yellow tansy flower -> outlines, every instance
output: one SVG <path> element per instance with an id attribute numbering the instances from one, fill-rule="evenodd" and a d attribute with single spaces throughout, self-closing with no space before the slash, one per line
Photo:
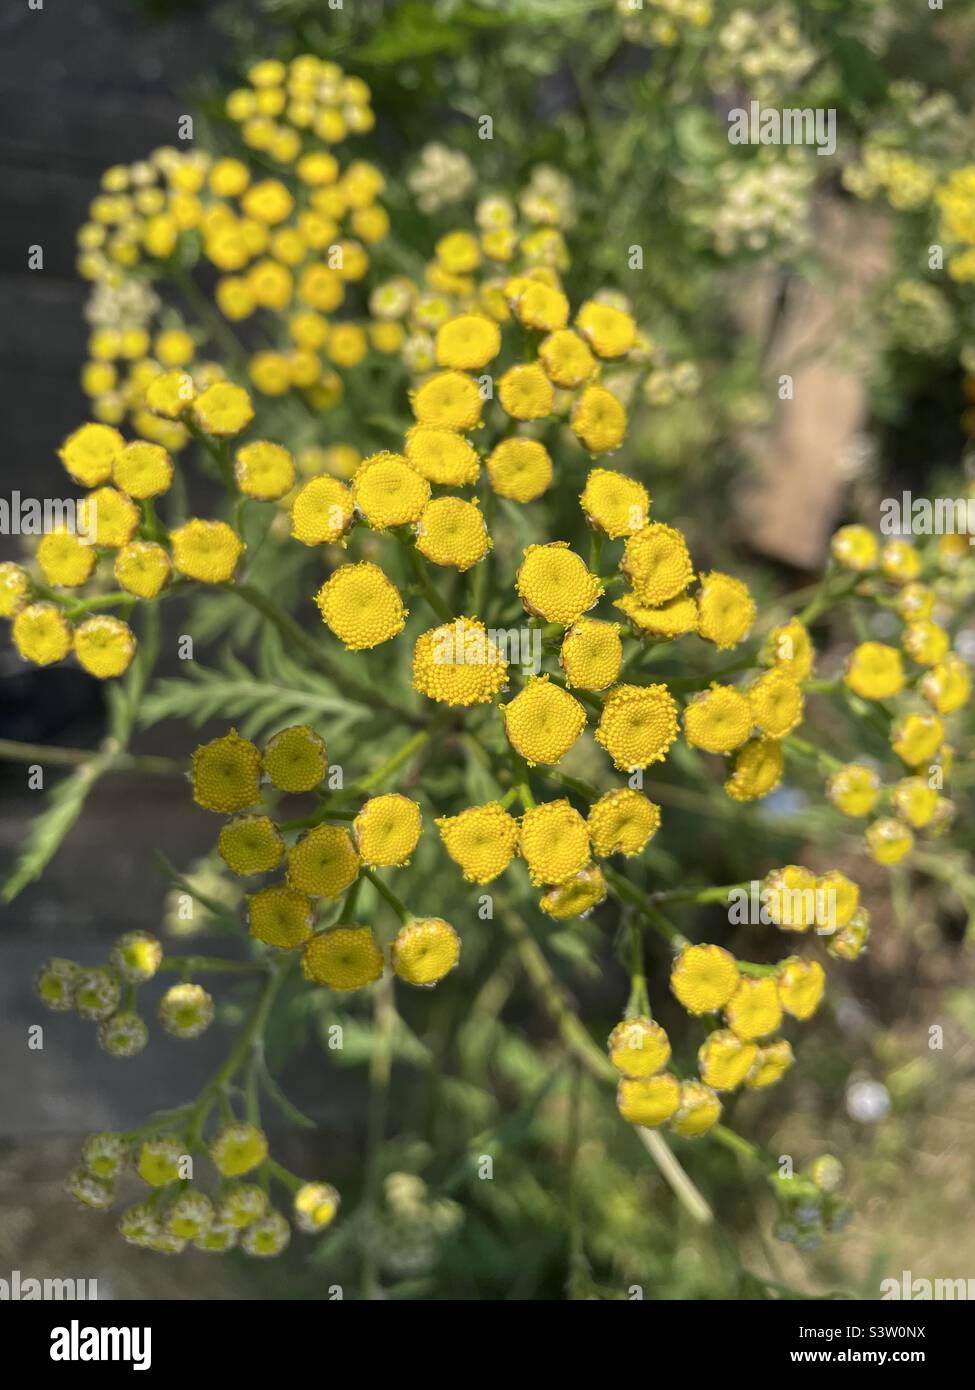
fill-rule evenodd
<path id="1" fill-rule="evenodd" d="M 793 956 L 779 962 L 776 979 L 778 993 L 782 1008 L 796 1019 L 805 1020 L 811 1017 L 817 1010 L 825 989 L 825 972 L 817 960 L 807 960 Z"/>
<path id="2" fill-rule="evenodd" d="M 315 599 L 325 623 L 350 651 L 370 649 L 396 636 L 403 630 L 407 613 L 397 590 L 380 567 L 370 561 L 340 566 L 316 594 Z"/>
<path id="3" fill-rule="evenodd" d="M 275 500 L 284 496 L 295 483 L 295 465 L 291 453 L 281 446 L 267 441 L 255 441 L 244 446 L 237 451 L 234 464 L 234 476 L 243 495 L 261 500 Z"/>
<path id="4" fill-rule="evenodd" d="M 481 884 L 490 882 L 506 869 L 517 848 L 519 830 L 517 821 L 495 800 L 482 806 L 469 807 L 454 816 L 437 818 L 435 822 L 449 856 L 460 866 L 467 881 Z"/>
<path id="5" fill-rule="evenodd" d="M 528 866 L 530 878 L 536 886 L 556 885 L 564 882 L 585 867 L 589 861 L 589 835 L 586 820 L 563 798 L 527 808 L 522 819 L 519 844 L 520 851 Z"/>
<path id="6" fill-rule="evenodd" d="M 364 459 L 353 480 L 352 491 L 355 504 L 373 528 L 377 530 L 418 521 L 430 497 L 430 485 L 402 456 L 390 453 L 380 453 Z"/>
<path id="7" fill-rule="evenodd" d="M 417 803 L 397 792 L 369 798 L 356 817 L 353 826 L 358 852 L 369 867 L 401 867 L 407 864 L 420 838 L 422 827 L 421 811 Z"/>
<path id="8" fill-rule="evenodd" d="M 20 656 L 35 665 L 46 666 L 66 658 L 72 647 L 72 630 L 58 608 L 52 603 L 39 602 L 28 605 L 16 614 L 12 627 L 12 639 Z"/>
<path id="9" fill-rule="evenodd" d="M 288 793 L 310 792 L 320 784 L 328 769 L 327 751 L 324 740 L 312 729 L 304 725 L 296 725 L 279 731 L 270 738 L 265 747 L 262 760 L 263 770 L 274 786 Z"/>
<path id="10" fill-rule="evenodd" d="M 248 393 L 242 388 L 229 382 L 221 381 L 209 387 L 193 402 L 193 415 L 200 428 L 206 433 L 216 437 L 232 437 L 242 432 L 251 422 L 254 416 L 254 408 Z"/>
<path id="11" fill-rule="evenodd" d="M 585 709 L 568 692 L 551 683 L 548 675 L 529 678 L 524 689 L 508 704 L 502 706 L 506 734 L 512 745 L 529 765 L 557 763 L 572 746 L 586 725 Z"/>
<path id="12" fill-rule="evenodd" d="M 136 640 L 131 630 L 125 622 L 109 615 L 99 614 L 84 621 L 74 631 L 74 651 L 81 665 L 91 674 L 100 679 L 108 679 L 122 675 L 131 663 L 136 649 Z"/>
<path id="13" fill-rule="evenodd" d="M 94 546 L 86 543 L 72 532 L 60 531 L 44 534 L 37 545 L 36 558 L 48 584 L 66 587 L 79 587 L 89 579 L 95 567 L 97 556 Z"/>
<path id="14" fill-rule="evenodd" d="M 402 926 L 391 946 L 391 962 L 396 976 L 411 984 L 427 987 L 435 985 L 458 964 L 460 952 L 460 939 L 453 927 L 442 918 L 418 918 Z"/>
<path id="15" fill-rule="evenodd" d="M 174 470 L 172 461 L 167 451 L 160 445 L 140 440 L 126 445 L 113 461 L 113 479 L 116 485 L 131 498 L 140 500 L 158 496 L 166 492 L 172 484 Z"/>
<path id="16" fill-rule="evenodd" d="M 607 1046 L 610 1060 L 615 1068 L 624 1076 L 633 1078 L 648 1077 L 660 1072 L 670 1060 L 671 1046 L 665 1030 L 650 1017 L 640 1016 L 623 1020 L 613 1030 L 608 1039 Z"/>
<path id="17" fill-rule="evenodd" d="M 746 1041 L 754 1041 L 775 1031 L 781 1023 L 782 1008 L 775 978 L 769 976 L 761 978 L 751 978 L 746 976 L 741 979 L 737 988 L 724 1009 L 725 1021 L 736 1036 Z"/>
<path id="18" fill-rule="evenodd" d="M 241 815 L 235 817 L 224 826 L 219 835 L 218 850 L 221 857 L 233 873 L 243 876 L 252 874 L 268 872 L 278 867 L 285 852 L 284 842 L 270 818 L 265 815 Z"/>
<path id="19" fill-rule="evenodd" d="M 578 619 L 566 633 L 561 646 L 559 660 L 568 685 L 595 691 L 607 689 L 617 679 L 622 663 L 623 654 L 618 624 L 582 617 Z"/>
<path id="20" fill-rule="evenodd" d="M 476 502 L 456 497 L 440 497 L 426 503 L 417 523 L 417 549 L 434 564 L 453 567 L 463 572 L 484 558 L 492 546 L 482 514 Z"/>
<path id="21" fill-rule="evenodd" d="M 415 417 L 421 425 L 460 432 L 472 429 L 480 420 L 483 403 L 477 385 L 473 379 L 457 371 L 447 370 L 434 375 L 421 385 L 412 395 L 412 405 Z"/>
<path id="22" fill-rule="evenodd" d="M 566 920 L 583 915 L 607 897 L 607 887 L 601 870 L 596 864 L 590 864 L 563 882 L 550 888 L 539 900 L 539 909 L 556 920 Z"/>
<path id="23" fill-rule="evenodd" d="M 724 784 L 725 792 L 734 800 L 744 802 L 761 799 L 771 793 L 779 784 L 784 768 L 784 757 L 780 743 L 775 738 L 752 738 L 737 751 L 732 774 Z"/>
<path id="24" fill-rule="evenodd" d="M 90 423 L 82 426 L 65 440 L 58 452 L 60 458 L 69 474 L 85 487 L 95 487 L 111 478 L 114 461 L 125 445 L 123 437 L 117 430 L 105 424 Z"/>
<path id="25" fill-rule="evenodd" d="M 849 657 L 844 679 L 849 688 L 864 699 L 884 700 L 898 694 L 904 687 L 904 673 L 900 651 L 880 642 L 868 641 L 860 644 Z"/>
<path id="26" fill-rule="evenodd" d="M 477 619 L 461 617 L 453 622 L 429 630 L 418 638 L 414 650 L 412 669 L 413 687 L 430 698 L 452 706 L 465 706 L 491 701 L 508 682 L 508 663 L 488 634 L 487 629 Z"/>
<path id="27" fill-rule="evenodd" d="M 737 578 L 715 571 L 701 575 L 699 589 L 696 596 L 698 611 L 698 634 L 705 640 L 712 642 L 720 649 L 727 649 L 735 646 L 747 636 L 755 619 L 756 608 L 746 585 Z"/>
<path id="28" fill-rule="evenodd" d="M 879 799 L 881 791 L 880 777 L 875 770 L 859 763 L 850 763 L 839 768 L 831 775 L 826 788 L 827 797 L 837 809 L 847 816 L 856 817 L 868 815 Z M 932 753 L 940 740 L 940 732 L 932 747 Z"/>
<path id="29" fill-rule="evenodd" d="M 493 490 L 500 496 L 524 504 L 535 500 L 544 493 L 551 483 L 554 473 L 551 458 L 543 443 L 525 436 L 515 436 L 499 442 L 485 462 Z"/>
<path id="30" fill-rule="evenodd" d="M 612 451 L 621 444 L 625 436 L 627 424 L 627 414 L 624 406 L 614 394 L 602 386 L 590 385 L 585 388 L 574 402 L 570 422 L 573 432 L 591 455 L 598 455 Z"/>
<path id="31" fill-rule="evenodd" d="M 627 313 L 610 305 L 588 300 L 578 311 L 575 322 L 580 332 L 599 356 L 605 358 L 615 358 L 625 355 L 636 342 L 636 326 L 632 317 Z"/>
<path id="32" fill-rule="evenodd" d="M 606 697 L 595 737 L 611 756 L 617 769 L 628 771 L 662 760 L 677 736 L 677 705 L 666 686 L 658 684 L 643 686 L 623 684 L 613 688 Z"/>
<path id="33" fill-rule="evenodd" d="M 115 557 L 114 568 L 115 577 L 121 588 L 144 599 L 155 598 L 170 579 L 171 565 L 167 551 L 157 543 L 135 541 L 121 548 Z"/>
<path id="34" fill-rule="evenodd" d="M 305 977 L 313 983 L 327 986 L 337 991 L 349 991 L 361 988 L 378 980 L 383 973 L 383 958 L 370 928 L 363 926 L 337 926 L 314 937 L 305 948 L 301 961 L 301 968 Z"/>
<path id="35" fill-rule="evenodd" d="M 314 827 L 303 834 L 287 854 L 287 880 L 290 887 L 310 896 L 334 898 L 344 892 L 357 878 L 360 867 L 360 858 L 349 832 L 345 827 L 325 824 Z"/>
<path id="36" fill-rule="evenodd" d="M 704 944 L 685 947 L 674 961 L 670 978 L 671 991 L 688 1012 L 696 1015 L 713 1012 L 724 1007 L 733 996 L 741 980 L 737 962 L 730 952 L 716 945 Z"/>
<path id="37" fill-rule="evenodd" d="M 684 537 L 681 532 L 662 523 L 651 523 L 627 539 L 620 568 L 629 580 L 642 605 L 652 608 L 656 608 L 683 593 L 694 576 L 693 567 Z"/>
<path id="38" fill-rule="evenodd" d="M 644 529 L 648 523 L 650 499 L 645 487 L 634 479 L 613 469 L 595 468 L 590 471 L 580 500 L 583 511 L 588 521 L 612 539 L 634 535 Z"/>
<path id="39" fill-rule="evenodd" d="M 355 505 L 352 493 L 339 479 L 327 476 L 319 476 L 311 479 L 299 489 L 291 504 L 291 536 L 308 546 L 337 542 L 347 531 L 354 517 Z"/>
<path id="40" fill-rule="evenodd" d="M 701 1076 L 704 1082 L 716 1091 L 733 1091 L 743 1083 L 757 1059 L 758 1049 L 754 1042 L 744 1040 L 730 1030 L 722 1029 L 712 1033 L 698 1051 L 698 1060 Z"/>
<path id="41" fill-rule="evenodd" d="M 476 483 L 480 472 L 480 461 L 476 451 L 466 439 L 453 431 L 414 426 L 406 434 L 405 455 L 412 468 L 431 483 L 455 487 Z"/>
<path id="42" fill-rule="evenodd" d="M 642 1078 L 623 1078 L 619 1083 L 617 1093 L 617 1105 L 622 1118 L 632 1124 L 647 1128 L 655 1128 L 667 1121 L 679 1108 L 681 1089 L 679 1081 L 672 1074 L 664 1072 L 654 1076 Z"/>
<path id="43" fill-rule="evenodd" d="M 222 583 L 231 580 L 238 560 L 245 547 L 237 533 L 224 522 L 211 522 L 193 518 L 171 534 L 173 566 L 180 573 L 192 579 L 207 583 Z"/>
<path id="44" fill-rule="evenodd" d="M 254 805 L 260 797 L 261 756 L 256 746 L 248 740 L 241 738 L 234 728 L 228 734 L 199 747 L 194 752 L 192 760 L 192 780 L 194 801 L 205 809 L 230 814 Z"/>
<path id="45" fill-rule="evenodd" d="M 436 340 L 436 361 L 439 366 L 463 371 L 480 369 L 488 365 L 499 353 L 501 345 L 500 329 L 494 321 L 480 314 L 468 313 L 451 318 L 438 329 Z"/>
<path id="46" fill-rule="evenodd" d="M 803 720 L 804 704 L 801 686 L 789 673 L 777 666 L 761 676 L 748 688 L 747 695 L 754 723 L 762 733 L 772 738 L 782 738 L 797 727 Z"/>
<path id="47" fill-rule="evenodd" d="M 552 623 L 571 624 L 596 603 L 603 591 L 598 578 L 589 571 L 582 559 L 571 551 L 565 541 L 527 547 L 516 577 L 516 589 L 529 613 Z"/>
<path id="48" fill-rule="evenodd" d="M 670 1129 L 681 1137 L 694 1139 L 702 1136 L 714 1128 L 720 1119 L 722 1108 L 720 1099 L 712 1088 L 697 1080 L 690 1080 L 681 1082 L 679 1107 L 670 1118 Z"/>

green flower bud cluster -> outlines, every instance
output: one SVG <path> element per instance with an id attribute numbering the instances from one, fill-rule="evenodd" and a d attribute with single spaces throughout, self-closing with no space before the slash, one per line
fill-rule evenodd
<path id="1" fill-rule="evenodd" d="M 148 932 L 136 930 L 118 937 L 105 964 L 88 967 L 64 958 L 49 958 L 40 969 L 35 984 L 37 996 L 46 1007 L 57 1012 L 75 1011 L 80 1017 L 98 1024 L 98 1042 L 105 1051 L 116 1057 L 134 1057 L 148 1044 L 148 1025 L 135 1008 L 136 990 L 156 975 L 162 963 L 163 946 Z M 214 1006 L 211 996 L 199 985 L 184 982 L 170 987 L 159 1006 L 159 1019 L 164 1029 L 175 1037 L 190 1039 L 198 1037 L 213 1022 Z"/>
<path id="2" fill-rule="evenodd" d="M 817 1249 L 825 1236 L 839 1233 L 847 1226 L 852 1214 L 850 1204 L 841 1192 L 845 1177 L 842 1165 L 834 1156 L 828 1154 L 817 1157 L 802 1174 L 786 1175 L 775 1174 L 770 1179 L 780 1208 L 774 1230 L 778 1240 L 795 1245 L 798 1250 L 808 1252 Z"/>
<path id="3" fill-rule="evenodd" d="M 178 1254 L 190 1247 L 209 1253 L 222 1253 L 238 1247 L 245 1253 L 261 1259 L 281 1254 L 291 1240 L 291 1226 L 283 1213 L 272 1206 L 264 1184 L 239 1180 L 260 1168 L 266 1180 L 268 1169 L 268 1140 L 261 1128 L 246 1121 L 224 1123 L 205 1148 L 217 1176 L 213 1192 L 207 1192 L 188 1177 L 190 1150 L 200 1144 L 192 1138 L 193 1125 L 190 1117 L 186 1131 L 145 1135 L 102 1132 L 89 1136 L 83 1145 L 80 1164 L 67 1178 L 66 1189 L 82 1206 L 105 1211 L 115 1203 L 117 1181 L 132 1174 L 153 1190 L 148 1198 L 124 1209 L 117 1228 L 126 1242 L 161 1254 Z M 318 1235 L 332 1223 L 339 1209 L 340 1194 L 325 1182 L 304 1182 L 278 1168 L 280 1179 L 293 1195 L 293 1221 L 298 1230 Z"/>

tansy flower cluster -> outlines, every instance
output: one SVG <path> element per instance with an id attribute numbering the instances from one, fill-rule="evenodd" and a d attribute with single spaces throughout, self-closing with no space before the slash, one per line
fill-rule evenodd
<path id="1" fill-rule="evenodd" d="M 275 166 L 272 176 L 256 177 L 251 156 L 214 158 L 202 151 L 161 148 L 139 163 L 108 169 L 78 236 L 80 273 L 96 283 L 87 313 L 93 326 L 82 381 L 96 419 L 119 425 L 128 415 L 141 433 L 146 422 L 145 397 L 150 381 L 176 367 L 213 379 L 224 369 L 197 359 L 200 345 L 234 342 L 233 325 L 264 311 L 275 342 L 251 354 L 241 341 L 234 347 L 234 371 L 245 365 L 249 381 L 262 396 L 277 397 L 296 389 L 315 410 L 327 409 L 342 400 L 342 372 L 359 364 L 369 352 L 394 353 L 402 347 L 402 329 L 388 322 L 333 316 L 370 268 L 369 248 L 386 238 L 390 220 L 378 199 L 385 183 L 381 172 L 365 159 L 341 164 L 332 148 L 373 125 L 368 86 L 334 64 L 305 54 L 286 64 L 267 59 L 250 69 L 247 85 L 228 94 L 225 112 L 239 127 L 244 146 Z M 198 255 L 218 271 L 211 307 L 201 287 L 186 301 L 188 269 Z M 163 306 L 156 291 L 146 288 L 146 275 L 157 285 L 168 284 L 184 304 L 185 321 Z"/>
<path id="2" fill-rule="evenodd" d="M 234 730 L 195 751 L 192 770 L 193 796 L 198 805 L 229 817 L 218 838 L 219 855 L 233 874 L 250 880 L 282 870 L 284 877 L 255 888 L 245 897 L 250 936 L 266 946 L 282 951 L 300 951 L 301 972 L 309 982 L 346 993 L 376 982 L 384 971 L 384 957 L 372 927 L 354 920 L 353 909 L 362 877 L 374 877 L 374 870 L 407 866 L 421 836 L 422 820 L 419 804 L 397 792 L 356 799 L 354 788 L 347 788 L 341 800 L 358 799 L 358 809 L 332 806 L 332 795 L 323 794 L 321 809 L 304 822 L 276 822 L 262 803 L 264 789 L 289 794 L 317 792 L 329 774 L 325 742 L 307 726 L 293 726 L 276 733 L 261 750 Z M 433 986 L 458 964 L 461 940 L 451 925 L 439 917 L 416 917 L 399 904 L 400 930 L 388 949 L 392 970 L 400 979 L 418 986 Z M 342 898 L 342 911 L 336 919 L 331 907 Z M 392 892 L 384 883 L 379 890 L 392 899 Z"/>
<path id="3" fill-rule="evenodd" d="M 127 613 L 140 600 L 156 600 L 174 579 L 219 585 L 232 579 L 245 546 L 237 530 L 225 521 L 191 517 L 167 532 L 154 507 L 173 485 L 176 464 L 162 443 L 143 438 L 127 441 L 115 426 L 89 421 L 66 437 L 58 453 L 71 482 L 87 491 L 77 505 L 75 525 L 42 535 L 30 570 L 11 561 L 0 565 L 0 615 L 11 620 L 11 638 L 21 658 L 40 666 L 52 665 L 73 653 L 86 671 L 100 679 L 117 678 L 128 669 L 136 650 L 136 638 L 125 619 L 99 610 L 113 606 Z M 147 405 L 157 419 L 201 440 L 245 499 L 270 500 L 288 491 L 296 475 L 289 451 L 265 441 L 230 445 L 251 423 L 255 411 L 244 389 L 222 379 L 201 390 L 189 374 L 176 368 L 151 382 Z M 105 588 L 110 575 L 117 590 Z"/>
<path id="4" fill-rule="evenodd" d="M 911 853 L 917 833 L 937 836 L 951 824 L 955 809 L 946 792 L 955 759 L 950 733 L 953 719 L 969 703 L 972 691 L 971 668 L 952 646 L 951 625 L 954 619 L 953 580 L 961 565 L 971 566 L 966 536 L 948 535 L 922 550 L 909 540 L 898 536 L 883 543 L 865 526 L 847 525 L 833 536 L 832 552 L 839 569 L 856 580 L 856 598 L 885 619 L 885 640 L 860 640 L 847 659 L 841 682 L 852 698 L 880 712 L 898 776 L 886 785 L 878 764 L 858 761 L 844 764 L 831 760 L 827 797 L 846 817 L 869 820 L 865 831 L 867 853 L 879 864 L 894 865 Z"/>

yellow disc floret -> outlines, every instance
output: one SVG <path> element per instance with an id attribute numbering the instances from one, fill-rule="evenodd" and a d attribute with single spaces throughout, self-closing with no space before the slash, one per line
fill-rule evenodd
<path id="1" fill-rule="evenodd" d="M 565 798 L 527 808 L 522 820 L 519 849 L 527 864 L 532 882 L 538 886 L 562 883 L 585 867 L 589 860 L 589 836 L 586 821 Z"/>
<path id="2" fill-rule="evenodd" d="M 671 990 L 685 1009 L 695 1015 L 713 1012 L 724 1007 L 735 993 L 741 978 L 737 963 L 733 955 L 722 947 L 702 944 L 684 948 L 673 964 L 670 980 Z"/>
<path id="3" fill-rule="evenodd" d="M 502 706 L 507 736 L 512 745 L 529 765 L 557 763 L 578 738 L 586 724 L 585 709 L 568 692 L 551 683 L 548 675 L 530 678 L 525 687 L 509 704 Z"/>
<path id="4" fill-rule="evenodd" d="M 349 651 L 370 649 L 396 636 L 403 630 L 407 614 L 398 591 L 380 567 L 368 561 L 341 566 L 314 596 L 323 620 Z"/>
<path id="5" fill-rule="evenodd" d="M 658 684 L 643 686 L 623 684 L 613 688 L 606 697 L 595 737 L 611 756 L 616 767 L 624 771 L 630 771 L 664 759 L 677 734 L 678 727 L 676 702 L 666 686 Z"/>
<path id="6" fill-rule="evenodd" d="M 265 746 L 262 763 L 264 772 L 274 786 L 286 792 L 297 793 L 311 791 L 319 785 L 328 769 L 328 759 L 324 740 L 308 726 L 298 725 L 276 732 Z"/>
<path id="7" fill-rule="evenodd" d="M 305 978 L 316 984 L 327 986 L 337 991 L 349 991 L 361 988 L 378 980 L 383 973 L 383 956 L 369 927 L 350 925 L 335 927 L 316 936 L 308 943 L 302 955 L 301 968 Z"/>
<path id="8" fill-rule="evenodd" d="M 401 867 L 407 864 L 420 839 L 422 824 L 420 807 L 416 802 L 398 793 L 389 793 L 368 799 L 356 817 L 353 826 L 357 847 L 363 860 L 369 867 Z"/>
<path id="9" fill-rule="evenodd" d="M 407 982 L 418 986 L 431 987 L 437 983 L 458 964 L 460 952 L 460 939 L 453 927 L 442 918 L 421 918 L 410 921 L 401 928 L 391 946 L 391 961 L 395 975 Z"/>
<path id="10" fill-rule="evenodd" d="M 519 830 L 517 821 L 495 800 L 482 806 L 470 807 L 451 817 L 437 818 L 436 824 L 448 854 L 461 868 L 467 882 L 489 883 L 507 868 L 517 848 Z"/>
<path id="11" fill-rule="evenodd" d="M 452 706 L 467 706 L 492 700 L 508 682 L 508 663 L 482 623 L 473 618 L 462 617 L 430 630 L 418 637 L 414 650 L 412 667 L 413 687 L 433 700 Z"/>
<path id="12" fill-rule="evenodd" d="M 136 648 L 136 639 L 130 628 L 124 621 L 106 614 L 99 614 L 84 621 L 74 630 L 74 651 L 81 665 L 92 675 L 100 679 L 108 679 L 120 676 L 127 670 L 134 656 Z"/>
<path id="13" fill-rule="evenodd" d="M 230 814 L 254 805 L 260 797 L 261 755 L 254 743 L 240 737 L 234 728 L 228 734 L 196 749 L 192 761 L 192 780 L 194 801 L 205 809 Z"/>
<path id="14" fill-rule="evenodd" d="M 464 572 L 483 559 L 492 545 L 482 514 L 476 502 L 456 497 L 441 497 L 428 501 L 417 522 L 417 549 L 434 564 L 452 567 Z"/>
<path id="15" fill-rule="evenodd" d="M 603 591 L 598 578 L 589 571 L 582 559 L 571 551 L 566 542 L 553 542 L 542 545 L 531 545 L 527 547 L 516 577 L 516 589 L 529 613 L 548 622 L 569 625 L 595 604 Z"/>
<path id="16" fill-rule="evenodd" d="M 244 545 L 237 533 L 226 523 L 220 521 L 212 522 L 193 518 L 171 534 L 173 566 L 180 573 L 192 579 L 207 583 L 224 583 L 232 579 L 237 562 L 244 549 Z"/>

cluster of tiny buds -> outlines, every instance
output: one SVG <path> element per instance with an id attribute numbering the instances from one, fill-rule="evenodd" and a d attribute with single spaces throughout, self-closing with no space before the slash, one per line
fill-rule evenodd
<path id="1" fill-rule="evenodd" d="M 133 1176 L 151 1189 L 149 1197 L 125 1208 L 118 1221 L 119 1232 L 128 1243 L 163 1254 L 178 1254 L 190 1247 L 208 1253 L 224 1253 L 236 1247 L 255 1258 L 280 1255 L 291 1241 L 291 1225 L 285 1215 L 271 1205 L 268 1193 L 268 1141 L 263 1131 L 251 1123 L 234 1121 L 224 1125 L 208 1144 L 207 1153 L 217 1175 L 217 1188 L 211 1195 L 192 1181 L 194 1162 L 189 1150 L 194 1144 L 189 1135 L 99 1132 L 85 1139 L 78 1167 L 68 1176 L 66 1188 L 79 1204 L 97 1211 L 113 1207 L 118 1185 Z M 302 1233 L 322 1234 L 336 1218 L 341 1200 L 337 1191 L 328 1182 L 302 1182 L 281 1169 L 282 1180 L 291 1192 L 291 1222 Z M 255 1171 L 259 1181 L 239 1180 Z"/>
<path id="2" fill-rule="evenodd" d="M 149 1028 L 136 1007 L 137 988 L 153 978 L 163 965 L 163 947 L 150 933 L 136 930 L 118 937 L 107 962 L 89 967 L 61 957 L 49 958 L 41 967 L 35 982 L 37 996 L 46 1007 L 56 1012 L 74 1011 L 83 1019 L 97 1023 L 99 1044 L 106 1052 L 119 1057 L 133 1057 L 142 1051 L 148 1042 Z M 166 1032 L 180 1039 L 193 1039 L 201 1035 L 214 1019 L 214 1003 L 210 994 L 198 984 L 183 980 L 167 989 L 158 1008 L 159 1021 Z"/>

